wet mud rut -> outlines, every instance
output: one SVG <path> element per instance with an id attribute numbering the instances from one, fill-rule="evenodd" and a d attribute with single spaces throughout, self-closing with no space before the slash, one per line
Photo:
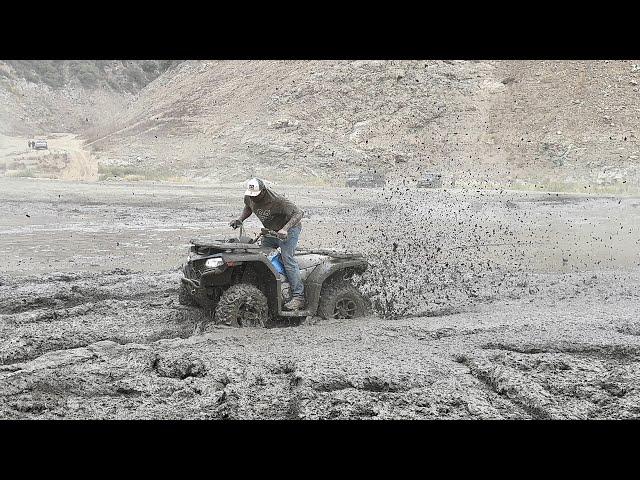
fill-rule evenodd
<path id="1" fill-rule="evenodd" d="M 194 328 L 205 319 L 200 310 L 177 304 L 178 271 L 136 272 L 117 270 L 105 273 L 59 274 L 6 281 L 0 287 L 0 418 L 384 418 L 638 418 L 640 414 L 640 324 L 637 313 L 640 273 L 621 280 L 573 276 L 564 280 L 565 289 L 549 288 L 549 277 L 539 277 L 538 293 L 495 302 L 470 304 L 464 311 L 443 316 L 389 320 L 374 317 L 348 321 L 314 321 L 292 328 L 238 329 L 207 324 L 203 333 L 194 333 Z"/>

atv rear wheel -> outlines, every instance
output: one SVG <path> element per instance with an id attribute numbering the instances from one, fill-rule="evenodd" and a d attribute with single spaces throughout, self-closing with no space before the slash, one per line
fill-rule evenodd
<path id="1" fill-rule="evenodd" d="M 368 313 L 367 302 L 355 286 L 349 283 L 343 282 L 337 282 L 323 287 L 318 308 L 318 315 L 325 319 L 351 319 L 365 316 Z"/>
<path id="2" fill-rule="evenodd" d="M 255 286 L 248 284 L 236 284 L 228 288 L 221 296 L 215 311 L 214 318 L 214 323 L 240 327 L 264 327 L 268 319 L 268 304 L 266 296 Z"/>

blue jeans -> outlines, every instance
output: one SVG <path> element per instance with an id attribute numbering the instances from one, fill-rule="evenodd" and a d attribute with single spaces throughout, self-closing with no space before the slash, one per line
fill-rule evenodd
<path id="1" fill-rule="evenodd" d="M 302 227 L 299 225 L 289 229 L 287 239 L 283 241 L 275 238 L 262 238 L 262 246 L 273 248 L 280 247 L 282 260 L 286 273 L 287 278 L 291 288 L 293 297 L 304 297 L 304 285 L 301 279 L 300 274 L 299 266 L 294 256 Z"/>

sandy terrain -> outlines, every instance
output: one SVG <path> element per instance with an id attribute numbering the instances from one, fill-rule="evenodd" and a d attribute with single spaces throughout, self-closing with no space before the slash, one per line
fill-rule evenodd
<path id="1" fill-rule="evenodd" d="M 68 133 L 49 134 L 46 138 L 48 146 L 47 150 L 36 150 L 28 148 L 28 141 L 43 138 L 39 136 L 32 138 L 0 135 L 0 166 L 3 170 L 5 175 L 22 177 L 31 176 L 69 180 L 94 181 L 98 179 L 98 163 L 77 135 Z"/>
<path id="2" fill-rule="evenodd" d="M 427 191 L 398 185 L 376 190 L 274 186 L 292 198 L 307 212 L 300 246 L 347 248 L 365 252 L 372 266 L 360 281 L 361 290 L 372 298 L 376 315 L 350 322 L 307 321 L 265 330 L 221 328 L 210 324 L 200 311 L 177 304 L 179 269 L 192 236 L 230 233 L 226 224 L 240 212 L 242 185 L 181 185 L 142 183 L 89 183 L 5 177 L 0 181 L 0 418 L 639 418 L 639 372 L 640 198 L 469 190 Z M 248 230 L 257 232 L 259 224 L 251 218 Z"/>

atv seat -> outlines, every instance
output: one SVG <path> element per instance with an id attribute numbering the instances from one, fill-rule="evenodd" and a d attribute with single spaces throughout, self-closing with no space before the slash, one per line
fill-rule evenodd
<path id="1" fill-rule="evenodd" d="M 323 255 L 313 254 L 302 253 L 304 254 L 296 254 L 295 259 L 299 265 L 301 280 L 304 282 L 310 274 L 314 271 L 315 267 L 322 263 L 327 257 Z"/>

